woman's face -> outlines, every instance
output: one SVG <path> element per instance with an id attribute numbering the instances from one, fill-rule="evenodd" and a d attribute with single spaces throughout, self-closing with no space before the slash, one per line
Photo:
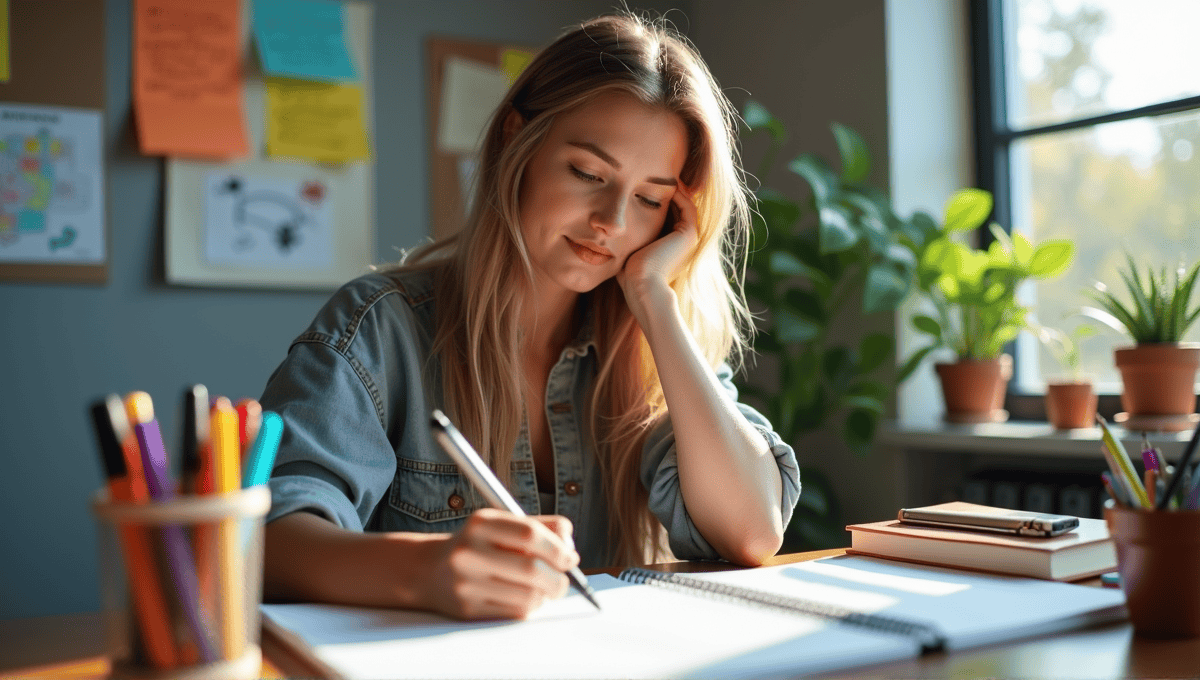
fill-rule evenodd
<path id="1" fill-rule="evenodd" d="M 550 284 L 577 293 L 588 292 L 620 271 L 629 255 L 656 239 L 661 233 L 688 152 L 685 125 L 676 114 L 645 105 L 629 95 L 615 92 L 602 94 L 589 103 L 556 118 L 542 144 L 526 167 L 519 193 L 521 227 L 540 291 Z"/>

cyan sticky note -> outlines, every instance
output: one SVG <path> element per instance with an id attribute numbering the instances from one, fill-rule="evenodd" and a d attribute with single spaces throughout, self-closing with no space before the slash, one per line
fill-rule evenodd
<path id="1" fill-rule="evenodd" d="M 254 0 L 254 35 L 263 69 L 266 74 L 312 80 L 339 81 L 356 79 L 356 73 L 346 46 L 343 25 L 343 8 L 340 2 L 324 0 Z"/>

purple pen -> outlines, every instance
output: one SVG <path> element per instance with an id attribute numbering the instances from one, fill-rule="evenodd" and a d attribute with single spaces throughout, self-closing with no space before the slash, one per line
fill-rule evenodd
<path id="1" fill-rule="evenodd" d="M 1161 459 L 1159 458 L 1157 450 L 1153 447 L 1144 438 L 1142 450 L 1142 457 L 1145 470 L 1155 470 L 1162 471 L 1161 464 Z"/>
<path id="2" fill-rule="evenodd" d="M 192 552 L 182 527 L 171 525 L 160 528 L 171 578 L 175 585 L 181 609 L 188 626 L 196 640 L 203 662 L 212 662 L 220 660 L 209 632 L 213 630 L 212 624 L 201 619 L 198 596 L 199 589 Z M 167 455 L 158 424 L 154 417 L 153 405 L 150 396 L 144 392 L 133 392 L 126 396 L 125 405 L 140 448 L 148 488 L 152 499 L 161 502 L 169 501 L 174 495 L 168 471 Z"/>

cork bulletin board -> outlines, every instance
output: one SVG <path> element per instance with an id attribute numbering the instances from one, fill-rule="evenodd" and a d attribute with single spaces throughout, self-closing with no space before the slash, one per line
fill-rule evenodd
<path id="1" fill-rule="evenodd" d="M 444 122 L 443 106 L 448 65 L 458 59 L 502 69 L 506 54 L 519 53 L 531 56 L 536 52 L 536 48 L 499 42 L 476 41 L 442 37 L 430 37 L 426 44 L 427 74 L 427 105 L 431 223 L 431 235 L 435 240 L 458 231 L 463 222 L 468 188 L 465 184 L 462 166 L 463 153 L 446 149 L 439 139 L 439 124 Z"/>
<path id="2" fill-rule="evenodd" d="M 105 0 L 9 0 L 9 79 L 0 83 L 0 123 L 8 133 L 2 150 L 8 160 L 19 164 L 33 178 L 3 189 L 8 199 L 0 209 L 1 220 L 18 220 L 0 227 L 0 281 L 21 281 L 102 284 L 107 282 L 109 230 L 105 179 L 104 118 L 105 96 Z M 51 211 L 65 202 L 74 216 L 85 215 L 76 240 L 74 231 L 55 232 Z M 12 256 L 22 241 L 41 240 L 40 255 Z M 31 153 L 28 144 L 52 146 L 58 155 L 52 160 L 39 153 Z M 63 149 L 87 157 L 77 166 L 63 159 Z M 45 162 L 47 172 L 25 164 Z"/>

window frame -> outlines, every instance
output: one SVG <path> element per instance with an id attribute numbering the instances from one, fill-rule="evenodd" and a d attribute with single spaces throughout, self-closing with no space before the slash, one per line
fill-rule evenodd
<path id="1" fill-rule="evenodd" d="M 1138 118 L 1147 118 L 1200 109 L 1200 95 L 1156 103 L 1140 107 L 1031 127 L 1015 128 L 1009 124 L 1007 94 L 1007 65 L 1003 39 L 1006 22 L 1013 21 L 1003 13 L 1004 0 L 970 0 L 968 13 L 974 105 L 973 120 L 975 171 L 975 186 L 990 191 L 995 199 L 991 219 L 1009 231 L 1012 227 L 1012 207 L 1010 153 L 1012 143 L 1020 139 Z M 1010 381 L 1004 405 L 1013 420 L 1046 420 L 1044 393 L 1019 392 Z M 1097 412 L 1109 419 L 1122 410 L 1119 394 L 1100 394 Z M 985 248 L 995 239 L 987 228 L 981 228 L 976 235 L 981 246 Z M 1021 359 L 1013 342 L 1005 350 L 1013 357 L 1014 375 Z M 1200 395 L 1196 402 L 1200 409 Z"/>

